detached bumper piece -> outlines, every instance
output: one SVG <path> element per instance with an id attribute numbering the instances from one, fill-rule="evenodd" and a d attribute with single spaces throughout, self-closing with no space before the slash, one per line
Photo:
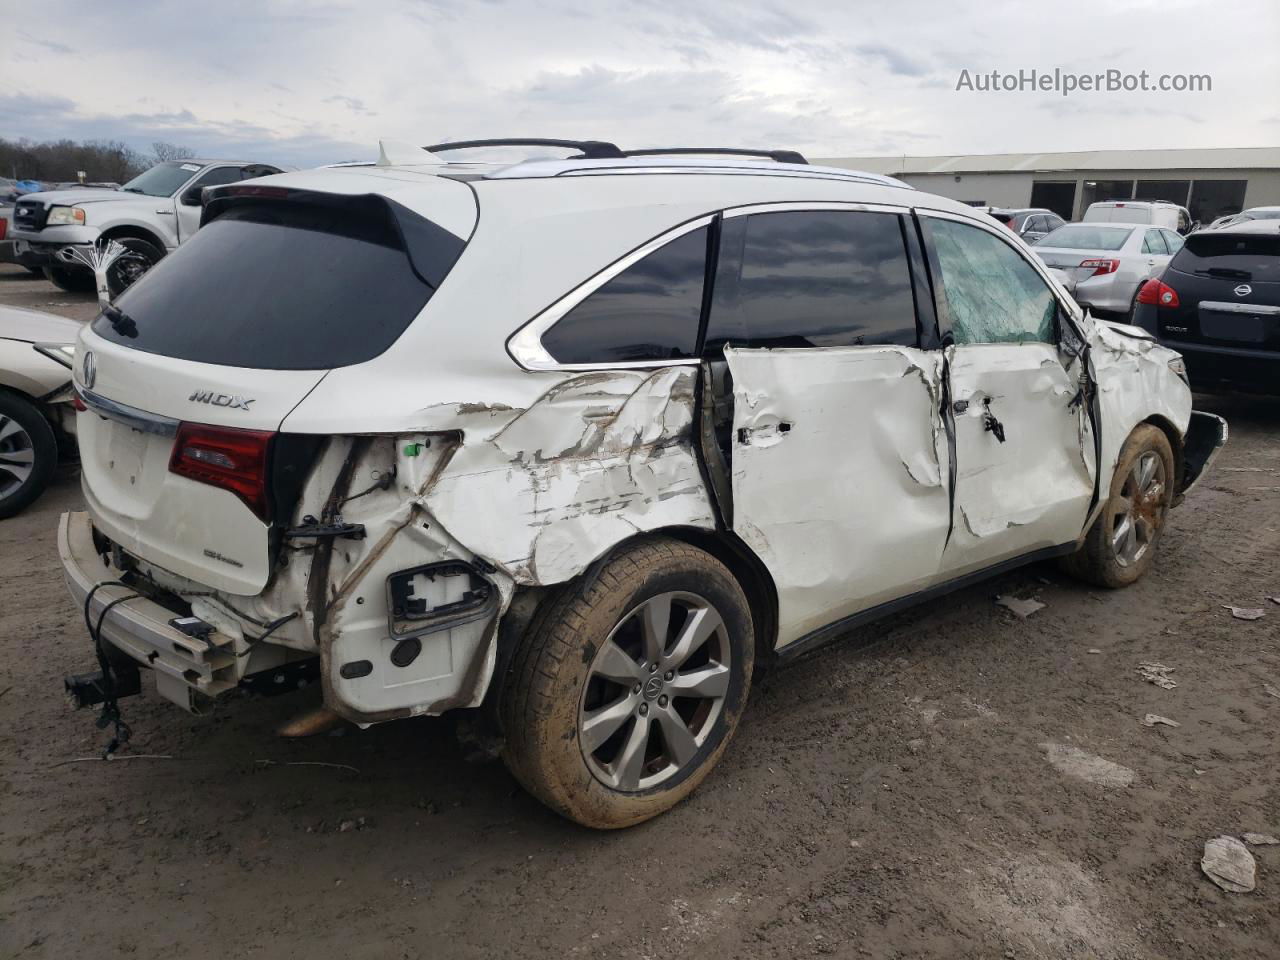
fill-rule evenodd
<path id="1" fill-rule="evenodd" d="M 199 713 L 206 698 L 213 698 L 238 686 L 232 638 L 214 631 L 196 638 L 171 625 L 175 612 L 145 597 L 136 597 L 114 605 L 101 626 L 102 640 L 111 648 L 113 663 L 121 660 L 154 670 L 158 693 L 191 713 Z M 67 586 L 75 601 L 81 605 L 96 583 L 119 576 L 119 572 L 105 568 L 93 542 L 91 523 L 87 512 L 64 513 L 59 522 L 58 547 Z M 95 623 L 107 605 L 134 592 L 125 586 L 106 585 L 96 591 L 90 604 L 89 617 Z M 95 673 L 67 680 L 67 691 L 73 697 L 93 698 L 101 690 L 94 684 Z M 102 701 L 86 699 L 82 705 Z M 117 696 L 124 694 L 117 684 Z"/>
<path id="2" fill-rule="evenodd" d="M 89 674 L 71 675 L 64 677 L 64 685 L 67 696 L 73 707 L 79 709 L 102 704 L 106 699 L 106 682 L 103 674 L 100 670 Z M 118 699 L 139 694 L 141 690 L 141 679 L 139 667 L 131 661 L 113 664 L 115 683 L 114 696 Z"/>
<path id="3" fill-rule="evenodd" d="M 1175 502 L 1180 502 L 1187 492 L 1191 490 L 1212 464 L 1228 439 L 1228 424 L 1221 416 L 1193 410 L 1191 416 L 1183 446 L 1184 467 L 1181 485 Z"/>

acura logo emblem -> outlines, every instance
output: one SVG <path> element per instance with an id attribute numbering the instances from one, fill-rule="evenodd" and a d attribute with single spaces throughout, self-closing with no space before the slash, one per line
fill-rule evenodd
<path id="1" fill-rule="evenodd" d="M 87 351 L 84 356 L 82 364 L 82 380 L 83 386 L 87 389 L 92 389 L 96 381 L 96 360 L 93 351 Z"/>
<path id="2" fill-rule="evenodd" d="M 1240 284 L 1234 288 L 1234 293 L 1240 297 L 1245 297 L 1252 293 L 1252 287 L 1248 284 Z"/>

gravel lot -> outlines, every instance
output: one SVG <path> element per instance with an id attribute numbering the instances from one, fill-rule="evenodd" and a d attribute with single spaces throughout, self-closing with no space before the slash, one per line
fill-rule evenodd
<path id="1" fill-rule="evenodd" d="M 148 690 L 123 704 L 134 731 L 131 752 L 171 758 L 57 764 L 100 751 L 106 735 L 62 700 L 61 676 L 91 668 L 87 634 L 63 587 L 53 538 L 58 514 L 81 504 L 72 472 L 30 510 L 0 527 L 0 957 L 550 957 L 1017 957 L 1270 958 L 1280 955 L 1280 846 L 1255 847 L 1259 885 L 1251 895 L 1220 892 L 1198 868 L 1204 841 L 1220 834 L 1280 833 L 1280 605 L 1280 488 L 1280 401 L 1204 396 L 1197 405 L 1228 417 L 1233 437 L 1212 474 L 1174 515 L 1153 576 L 1116 594 L 1084 588 L 1047 565 L 1029 568 L 898 616 L 760 680 L 735 742 L 704 788 L 667 816 L 621 834 L 594 834 L 560 820 L 523 794 L 497 761 L 467 758 L 448 718 L 405 722 L 304 741 L 278 741 L 272 729 L 308 703 L 300 696 L 226 701 L 210 717 L 190 718 Z M 0 266 L 0 301 L 87 319 L 96 312 L 91 298 L 66 295 L 12 267 Z M 1021 621 L 992 602 L 996 593 L 1039 598 L 1046 608 Z M 1138 676 L 1144 660 L 1169 665 L 1178 687 L 1165 691 Z M 1261 621 L 1236 621 L 1222 604 L 1267 608 Z M 1180 727 L 1142 725 L 1148 712 L 1174 719 Z M 290 766 L 296 760 L 354 767 Z"/>

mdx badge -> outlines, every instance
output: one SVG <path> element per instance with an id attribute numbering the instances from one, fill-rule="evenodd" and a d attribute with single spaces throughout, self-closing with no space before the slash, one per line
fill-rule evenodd
<path id="1" fill-rule="evenodd" d="M 189 396 L 189 401 L 236 409 L 248 410 L 254 399 L 235 395 L 230 395 L 204 390 L 196 390 Z"/>

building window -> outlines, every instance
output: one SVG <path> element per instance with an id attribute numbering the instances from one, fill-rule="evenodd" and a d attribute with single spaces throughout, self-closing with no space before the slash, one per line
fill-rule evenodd
<path id="1" fill-rule="evenodd" d="M 1136 189 L 1135 198 L 1142 200 L 1164 201 L 1182 206 L 1187 206 L 1189 192 L 1191 184 L 1190 180 L 1138 180 Z"/>
<path id="2" fill-rule="evenodd" d="M 1051 210 L 1065 220 L 1069 220 L 1073 217 L 1076 186 L 1075 181 L 1034 181 L 1032 187 L 1030 203 L 1031 207 Z"/>
<path id="3" fill-rule="evenodd" d="M 1207 225 L 1216 218 L 1240 212 L 1243 208 L 1247 180 L 1196 180 L 1192 185 L 1189 209 L 1193 220 Z"/>
<path id="4" fill-rule="evenodd" d="M 1082 211 L 1087 209 L 1092 203 L 1113 200 L 1123 200 L 1132 199 L 1134 192 L 1134 180 L 1085 180 L 1082 198 Z"/>

